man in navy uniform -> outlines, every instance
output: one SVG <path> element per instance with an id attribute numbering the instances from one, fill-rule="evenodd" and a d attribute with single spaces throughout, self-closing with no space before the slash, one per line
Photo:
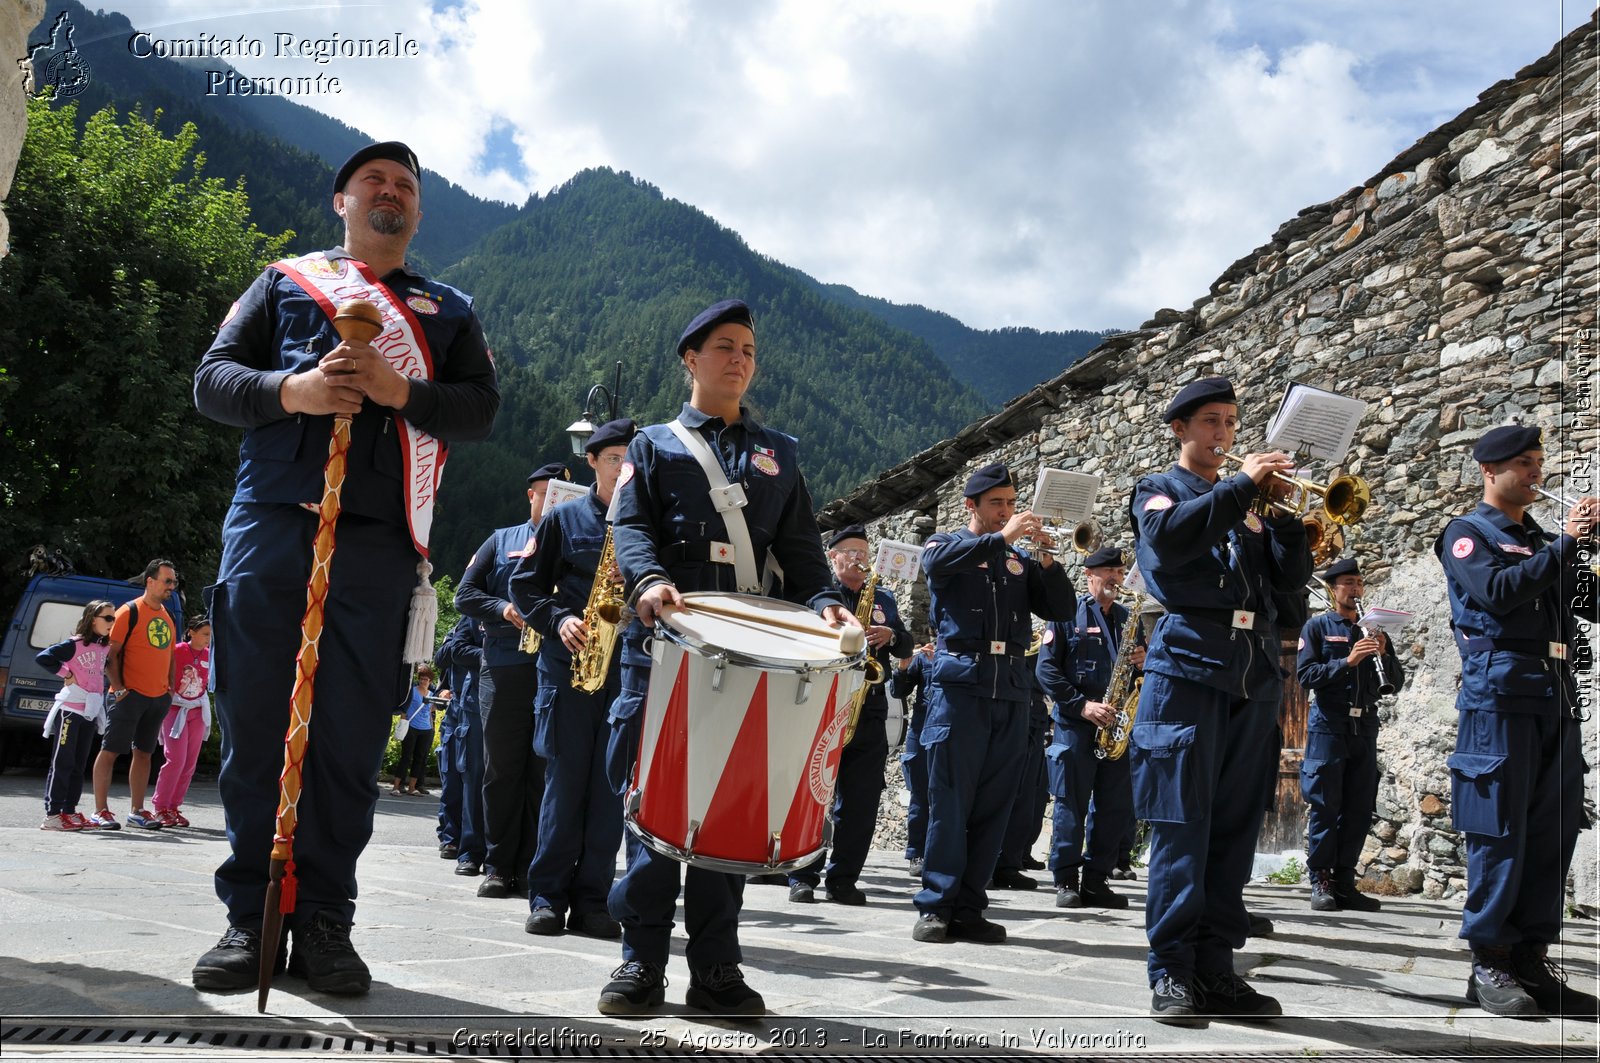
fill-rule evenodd
<path id="1" fill-rule="evenodd" d="M 809 602 L 836 625 L 856 626 L 833 589 L 808 491 L 800 472 L 797 440 L 758 423 L 741 403 L 757 368 L 752 311 L 742 300 L 723 300 L 696 315 L 676 345 L 692 393 L 674 423 L 645 427 L 632 441 L 618 483 L 613 522 L 616 557 L 638 620 L 623 633 L 621 693 L 612 707 L 608 771 L 613 787 L 621 794 L 636 763 L 650 664 L 644 641 L 664 609 L 679 606 L 683 591 L 737 591 L 769 556 L 782 568 L 784 598 Z M 598 1010 L 606 1014 L 637 1014 L 664 1002 L 665 974 L 682 865 L 627 834 L 628 868 L 609 894 L 609 911 L 622 923 L 623 961 L 599 996 Z M 690 981 L 685 1000 L 690 1007 L 725 1014 L 759 1014 L 765 1010 L 764 999 L 743 980 L 737 930 L 745 878 L 688 865 L 681 873 Z M 697 452 L 722 472 L 715 490 Z"/>
<path id="2" fill-rule="evenodd" d="M 1005 941 L 1005 927 L 982 916 L 1024 758 L 1033 681 L 1026 653 L 1032 641 L 1031 612 L 1048 620 L 1070 617 L 1073 603 L 1072 583 L 1049 551 L 1054 547 L 1038 515 L 1016 509 L 1017 493 L 1007 466 L 995 462 L 971 475 L 963 491 L 968 527 L 930 536 L 922 558 L 930 591 L 930 618 L 937 632 L 938 648 L 932 666 L 928 710 L 919 739 L 929 761 L 929 818 L 921 889 L 913 899 L 920 914 L 911 934 L 916 941 L 939 942 L 956 939 L 990 943 Z M 1036 560 L 1014 547 L 1025 536 L 1040 550 Z"/>
<path id="3" fill-rule="evenodd" d="M 478 682 L 482 667 L 482 623 L 463 615 L 447 636 L 435 654 L 435 663 L 453 695 L 445 714 L 438 750 L 442 778 L 440 819 L 441 857 L 456 860 L 455 874 L 470 877 L 480 875 L 485 856 L 482 783 L 484 766 L 481 711 L 478 696 Z"/>
<path id="4" fill-rule="evenodd" d="M 622 837 L 622 806 L 604 771 L 609 733 L 608 710 L 621 686 L 614 645 L 607 657 L 605 682 L 593 693 L 573 686 L 574 656 L 601 633 L 590 629 L 585 616 L 608 534 L 607 512 L 635 425 L 630 419 L 617 419 L 599 426 L 585 443 L 586 458 L 596 478 L 588 496 L 555 506 L 539 525 L 535 550 L 520 560 L 510 580 L 510 595 L 517 608 L 542 636 L 538 665 L 540 672 L 534 742 L 546 770 L 537 849 L 528 873 L 529 914 L 524 929 L 531 934 L 554 935 L 566 928 L 597 938 L 616 938 L 621 930 L 606 908 Z M 610 564 L 600 579 L 615 582 L 615 570 Z"/>
<path id="5" fill-rule="evenodd" d="M 1356 624 L 1366 586 L 1355 559 L 1347 557 L 1331 564 L 1321 577 L 1329 592 L 1331 609 L 1307 619 L 1299 639 L 1297 679 L 1312 695 L 1300 784 L 1308 810 L 1307 866 L 1311 880 L 1311 908 L 1316 911 L 1378 911 L 1381 902 L 1355 889 L 1355 866 L 1372 823 L 1378 785 L 1377 740 L 1379 725 L 1376 710 L 1382 684 L 1396 691 L 1403 682 L 1404 672 L 1388 637 L 1380 630 L 1366 631 Z"/>
<path id="6" fill-rule="evenodd" d="M 1132 791 L 1127 756 L 1111 759 L 1096 756 L 1098 730 L 1113 727 L 1119 708 L 1103 701 L 1115 661 L 1125 649 L 1136 668 L 1144 662 L 1143 646 L 1121 647 L 1120 638 L 1129 618 L 1129 610 L 1115 601 L 1127 572 L 1121 549 L 1105 545 L 1084 560 L 1087 593 L 1080 595 L 1073 620 L 1053 622 L 1047 627 L 1035 671 L 1054 704 L 1055 738 L 1047 754 L 1054 802 L 1051 866 L 1056 886 L 1056 906 L 1066 908 L 1086 907 L 1125 909 L 1129 901 L 1109 888 L 1108 879 L 1117 862 L 1119 846 L 1133 827 Z"/>
<path id="7" fill-rule="evenodd" d="M 1233 953 L 1247 940 L 1248 922 L 1243 896 L 1264 811 L 1265 777 L 1276 769 L 1273 752 L 1282 681 L 1272 592 L 1301 588 L 1311 575 L 1312 562 L 1301 520 L 1273 511 L 1263 517 L 1251 508 L 1260 493 L 1276 494 L 1294 461 L 1282 452 L 1247 454 L 1240 473 L 1224 478 L 1222 452 L 1232 448 L 1238 425 L 1236 397 L 1228 379 L 1215 377 L 1194 381 L 1180 390 L 1162 415 L 1181 449 L 1174 467 L 1139 480 L 1130 503 L 1139 569 L 1151 593 L 1165 608 L 1150 639 L 1139 708 L 1129 750 L 1136 813 L 1151 824 L 1146 915 L 1153 1016 L 1174 1025 L 1203 1022 L 1203 1016 L 1263 1018 L 1282 1014 L 1277 1001 L 1254 990 L 1234 972 Z"/>
<path id="8" fill-rule="evenodd" d="M 483 668 L 480 673 L 479 692 L 485 759 L 483 779 L 485 852 L 484 879 L 477 889 L 478 897 L 503 898 L 525 891 L 525 878 L 536 848 L 544 780 L 544 762 L 533 749 L 534 708 L 539 682 L 537 658 L 521 650 L 527 619 L 510 600 L 509 581 L 519 561 L 532 553 L 550 479 L 570 480 L 565 464 L 554 461 L 533 471 L 528 478 L 529 517 L 526 522 L 496 530 L 477 550 L 465 569 L 454 600 L 458 611 L 483 623 Z"/>
<path id="9" fill-rule="evenodd" d="M 220 782 L 231 853 L 216 872 L 216 891 L 228 910 L 229 930 L 192 970 L 194 985 L 201 990 L 236 990 L 255 986 L 284 743 L 334 415 L 352 416 L 335 556 L 332 560 L 295 843 L 299 904 L 287 920 L 295 943 L 289 967 L 321 992 L 366 993 L 371 974 L 350 943 L 358 858 L 370 837 L 377 795 L 374 787 L 396 706 L 410 687 L 403 659 L 409 601 L 427 545 L 435 489 L 448 443 L 487 437 L 499 404 L 494 368 L 469 297 L 407 268 L 404 254 L 420 218 L 420 165 L 405 144 L 387 142 L 365 146 L 342 165 L 333 182 L 333 207 L 344 223 L 344 246 L 270 266 L 233 305 L 195 373 L 195 401 L 204 416 L 245 429 L 234 500 L 224 522 L 220 575 L 205 595 L 217 642 L 213 680 L 223 745 Z M 330 320 L 338 301 L 363 296 L 378 305 L 386 327 L 372 342 L 342 341 Z"/>
<path id="10" fill-rule="evenodd" d="M 824 871 L 822 857 L 789 875 L 791 902 L 813 903 L 815 887 L 824 883 L 829 901 L 846 905 L 865 905 L 866 897 L 858 885 L 875 829 L 888 752 L 886 684 L 895 659 L 909 656 L 913 641 L 900 619 L 894 596 L 887 588 L 877 586 L 865 630 L 870 655 L 880 663 L 883 683 L 868 686 L 852 738 L 841 754 L 832 809 L 832 849 Z M 852 524 L 837 531 L 829 540 L 828 557 L 832 565 L 835 591 L 851 611 L 857 614 L 871 560 L 865 527 Z"/>
<path id="11" fill-rule="evenodd" d="M 1450 757 L 1453 823 L 1466 839 L 1468 889 L 1460 934 L 1470 944 L 1474 958 L 1466 995 L 1491 1014 L 1522 1016 L 1541 1013 L 1595 1016 L 1595 998 L 1568 987 L 1547 952 L 1560 933 L 1566 880 L 1578 833 L 1585 825 L 1577 668 L 1588 671 L 1587 639 L 1577 620 L 1596 621 L 1597 596 L 1592 561 L 1599 500 L 1585 496 L 1568 512 L 1561 534 L 1551 536 L 1527 512 L 1544 473 L 1540 429 L 1511 424 L 1488 431 L 1472 450 L 1484 480 L 1482 503 L 1471 513 L 1450 521 L 1434 546 L 1444 568 L 1461 665 L 1456 750 Z"/>

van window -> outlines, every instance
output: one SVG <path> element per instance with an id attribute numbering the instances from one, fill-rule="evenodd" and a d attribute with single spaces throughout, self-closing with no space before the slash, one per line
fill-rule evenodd
<path id="1" fill-rule="evenodd" d="M 73 636 L 77 624 L 82 615 L 85 603 L 46 601 L 40 603 L 29 637 L 29 645 L 36 650 L 41 650 Z"/>

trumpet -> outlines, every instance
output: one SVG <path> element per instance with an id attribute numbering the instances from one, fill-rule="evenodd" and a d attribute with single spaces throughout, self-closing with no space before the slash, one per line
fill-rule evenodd
<path id="1" fill-rule="evenodd" d="M 1102 527 L 1091 517 L 1081 522 L 1074 527 L 1071 534 L 1071 541 L 1073 549 L 1079 554 L 1087 555 L 1098 549 L 1104 541 L 1104 533 Z"/>
<path id="2" fill-rule="evenodd" d="M 1272 477 L 1296 489 L 1289 501 L 1272 500 L 1265 503 L 1266 507 L 1287 515 L 1301 516 L 1309 512 L 1309 498 L 1314 495 L 1321 499 L 1321 512 L 1334 525 L 1351 525 L 1360 520 L 1371 501 L 1371 491 L 1366 481 L 1359 476 L 1348 474 L 1337 477 L 1325 485 L 1305 478 L 1274 471 Z M 1242 466 L 1244 459 L 1220 447 L 1214 447 L 1212 453 Z"/>

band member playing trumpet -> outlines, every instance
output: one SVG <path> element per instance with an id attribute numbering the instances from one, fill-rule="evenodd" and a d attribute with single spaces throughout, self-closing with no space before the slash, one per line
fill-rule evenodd
<path id="1" fill-rule="evenodd" d="M 1024 756 L 1033 682 L 1026 654 L 1032 640 L 1031 612 L 1051 621 L 1072 615 L 1072 582 L 1050 552 L 1053 545 L 1039 515 L 1016 509 L 1016 490 L 1006 465 L 995 463 L 975 471 L 964 488 L 967 528 L 932 535 L 922 556 L 930 591 L 930 617 L 938 633 L 927 712 L 919 739 L 929 761 L 929 817 L 921 889 L 913 898 L 920 915 L 911 935 L 917 941 L 938 942 L 954 939 L 991 943 L 1005 941 L 1005 927 L 984 918 L 987 894 L 1010 813 Z M 1015 544 L 1026 536 L 1038 550 L 1037 559 L 1021 552 Z"/>
<path id="2" fill-rule="evenodd" d="M 613 525 L 616 558 L 638 618 L 623 634 L 621 693 L 612 706 L 608 772 L 613 787 L 622 794 L 636 761 L 650 666 L 644 638 L 665 610 L 683 605 L 680 591 L 736 591 L 744 581 L 738 573 L 771 555 L 782 568 L 784 598 L 810 602 L 829 622 L 854 627 L 856 620 L 834 592 L 809 494 L 799 468 L 797 440 L 758 423 L 741 403 L 757 370 L 755 337 L 751 309 L 742 301 L 726 300 L 706 308 L 687 325 L 676 346 L 692 392 L 674 424 L 646 426 L 631 442 L 618 482 Z M 604 1014 L 634 1014 L 661 1006 L 682 864 L 639 843 L 629 832 L 627 870 L 610 891 L 609 910 L 622 924 L 623 961 L 599 996 L 598 1009 Z M 743 980 L 737 930 L 745 877 L 690 865 L 681 871 L 690 981 L 684 1000 L 690 1007 L 725 1014 L 759 1014 L 766 1008 L 762 997 Z M 695 452 L 707 450 L 729 486 L 715 488 Z M 729 506 L 726 496 L 736 486 L 744 504 Z"/>
<path id="3" fill-rule="evenodd" d="M 884 764 L 888 753 L 886 684 L 893 658 L 904 658 L 911 653 L 912 639 L 901 621 L 893 594 L 883 586 L 875 586 L 865 625 L 869 654 L 879 662 L 883 681 L 867 687 L 853 735 L 841 754 L 831 815 L 833 824 L 832 849 L 820 878 L 823 857 L 789 875 L 790 901 L 810 903 L 820 882 L 826 889 L 829 901 L 846 905 L 864 905 L 867 898 L 857 884 L 870 848 L 884 781 Z M 828 556 L 832 564 L 835 589 L 847 608 L 861 617 L 861 601 L 871 558 L 864 527 L 853 524 L 839 530 L 830 538 Z"/>
<path id="4" fill-rule="evenodd" d="M 520 892 L 537 844 L 539 810 L 544 786 L 544 763 L 533 751 L 534 706 L 539 682 L 537 661 L 522 649 L 527 621 L 510 599 L 509 580 L 519 561 L 534 549 L 535 535 L 550 479 L 571 479 L 565 464 L 555 461 L 533 471 L 528 478 L 529 519 L 525 523 L 498 529 L 475 552 L 463 574 L 454 600 L 458 611 L 484 624 L 483 659 L 479 690 L 485 758 L 483 781 L 486 850 L 483 880 L 477 890 L 478 897 L 505 898 Z"/>
<path id="5" fill-rule="evenodd" d="M 1242 892 L 1250 872 L 1264 809 L 1265 776 L 1276 768 L 1272 755 L 1283 676 L 1275 637 L 1273 591 L 1297 589 L 1309 578 L 1312 565 L 1303 525 L 1295 517 L 1256 513 L 1251 507 L 1263 490 L 1276 493 L 1293 461 L 1286 453 L 1248 453 L 1241 473 L 1225 478 L 1220 474 L 1238 429 L 1236 397 L 1230 381 L 1214 376 L 1183 387 L 1162 414 L 1180 448 L 1176 466 L 1138 481 L 1130 504 L 1139 568 L 1153 596 L 1166 608 L 1150 639 L 1139 708 L 1129 750 L 1136 813 L 1151 824 L 1146 917 L 1153 1016 L 1160 1022 L 1195 1023 L 1207 1015 L 1259 1018 L 1282 1014 L 1277 1001 L 1254 990 L 1234 972 L 1234 953 L 1245 941 L 1249 927 Z"/>
<path id="6" fill-rule="evenodd" d="M 1114 663 L 1120 652 L 1128 652 L 1136 668 L 1146 657 L 1143 645 L 1121 647 L 1118 642 L 1129 621 L 1129 610 L 1115 601 L 1127 571 L 1120 548 L 1104 547 L 1085 558 L 1084 569 L 1088 593 L 1080 595 L 1073 620 L 1053 622 L 1047 627 L 1035 671 L 1054 704 L 1055 738 L 1047 753 L 1054 804 L 1050 866 L 1055 880 L 1057 907 L 1127 908 L 1128 900 L 1110 889 L 1107 880 L 1116 865 L 1121 842 L 1133 827 L 1133 803 L 1128 758 L 1096 756 L 1098 730 L 1114 726 L 1120 707 L 1102 702 Z"/>
<path id="7" fill-rule="evenodd" d="M 1595 1018 L 1596 999 L 1569 987 L 1547 952 L 1561 931 L 1565 885 L 1578 834 L 1585 824 L 1577 668 L 1587 671 L 1587 639 L 1577 621 L 1596 621 L 1596 587 L 1583 558 L 1593 547 L 1600 500 L 1584 496 L 1568 511 L 1561 534 L 1549 535 L 1526 510 L 1537 501 L 1544 463 L 1540 429 L 1509 424 L 1486 432 L 1473 449 L 1484 483 L 1481 505 L 1449 523 L 1434 544 L 1445 574 L 1461 668 L 1456 749 L 1450 757 L 1453 822 L 1465 839 L 1468 887 L 1460 934 L 1473 950 L 1466 996 L 1495 1015 L 1580 1014 Z"/>
<path id="8" fill-rule="evenodd" d="M 1316 911 L 1379 911 L 1381 902 L 1355 889 L 1355 867 L 1372 822 L 1379 779 L 1377 760 L 1378 721 L 1376 707 L 1380 692 L 1379 660 L 1384 680 L 1398 688 L 1405 673 L 1387 635 L 1377 628 L 1369 633 L 1356 624 L 1366 585 L 1354 558 L 1337 560 L 1322 574 L 1333 608 L 1307 619 L 1299 639 L 1297 679 L 1312 695 L 1300 784 L 1308 809 L 1307 867 L 1311 878 L 1311 908 Z"/>
<path id="9" fill-rule="evenodd" d="M 545 763 L 544 789 L 539 812 L 537 846 L 526 875 L 530 913 L 523 928 L 530 934 L 553 935 L 567 929 L 598 938 L 616 938 L 621 929 L 605 909 L 622 834 L 622 808 L 605 775 L 609 707 L 620 687 L 620 669 L 615 668 L 617 616 L 612 616 L 610 631 L 593 630 L 590 621 L 603 625 L 604 617 L 588 617 L 590 602 L 622 597 L 613 563 L 600 570 L 608 540 L 607 512 L 634 427 L 632 420 L 618 419 L 599 426 L 585 444 L 586 458 L 596 478 L 589 495 L 555 506 L 538 525 L 535 548 L 519 560 L 508 584 L 511 601 L 542 636 L 538 658 L 539 686 L 534 709 L 533 750 Z M 587 650 L 605 657 L 593 663 L 592 689 L 574 685 L 577 670 L 588 660 Z"/>

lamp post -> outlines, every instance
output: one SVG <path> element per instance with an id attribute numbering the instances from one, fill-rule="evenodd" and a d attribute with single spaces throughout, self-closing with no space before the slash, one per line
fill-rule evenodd
<path id="1" fill-rule="evenodd" d="M 617 418 L 622 370 L 622 361 L 617 361 L 615 368 L 614 385 L 609 389 L 603 384 L 597 384 L 590 388 L 584 400 L 584 409 L 580 418 L 568 427 L 567 432 L 571 441 L 574 455 L 584 457 L 586 443 L 598 426 L 593 421 L 596 411 L 604 412 L 606 422 Z M 605 398 L 605 406 L 597 405 L 597 393 Z"/>

